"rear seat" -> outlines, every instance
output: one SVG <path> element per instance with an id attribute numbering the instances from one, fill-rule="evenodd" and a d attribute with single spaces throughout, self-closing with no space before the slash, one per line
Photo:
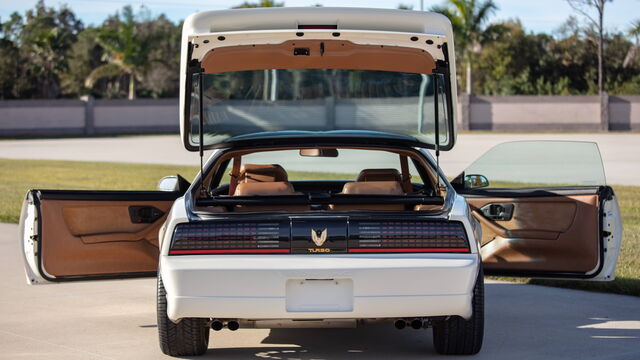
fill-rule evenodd
<path id="1" fill-rule="evenodd" d="M 238 184 L 233 196 L 274 195 L 298 195 L 303 193 L 296 192 L 290 182 L 288 182 L 288 175 L 282 166 L 275 164 L 262 165 L 260 164 L 243 164 L 238 177 Z M 284 210 L 297 211 L 308 210 L 308 206 L 302 205 L 236 205 L 236 211 L 261 211 Z"/>
<path id="2" fill-rule="evenodd" d="M 345 184 L 341 193 L 344 194 L 367 194 L 374 195 L 378 194 L 385 195 L 401 195 L 405 194 L 402 188 L 400 173 L 395 169 L 365 169 L 360 172 L 357 178 L 356 182 L 350 182 Z M 332 204 L 329 209 L 336 210 L 386 210 L 397 211 L 404 210 L 404 205 L 398 204 L 392 204 L 388 205 L 382 204 L 342 204 L 338 205 Z"/>

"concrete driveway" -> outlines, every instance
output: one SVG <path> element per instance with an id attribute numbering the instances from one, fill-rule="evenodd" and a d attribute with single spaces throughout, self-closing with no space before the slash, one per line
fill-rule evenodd
<path id="1" fill-rule="evenodd" d="M 0 224 L 0 272 L 4 275 L 0 284 L 0 359 L 152 359 L 163 358 L 158 346 L 155 314 L 155 279 L 82 282 L 35 286 L 26 286 L 19 251 L 17 225 Z M 486 327 L 484 349 L 472 359 L 640 359 L 640 298 L 537 286 L 491 282 L 486 285 Z M 355 329 L 290 330 L 286 329 L 263 330 L 243 329 L 233 332 L 226 330 L 212 333 L 209 352 L 202 359 L 393 359 L 456 358 L 438 356 L 433 349 L 430 330 L 397 330 L 391 325 L 376 325 Z"/>
<path id="2" fill-rule="evenodd" d="M 163 136 L 116 137 L 110 138 L 26 140 L 18 140 L 0 141 L 0 158 L 96 161 L 188 165 L 200 165 L 197 153 L 188 152 L 183 148 L 178 135 Z M 593 141 L 599 145 L 605 167 L 608 183 L 616 185 L 640 185 L 640 133 L 617 133 L 609 134 L 587 133 L 532 133 L 522 134 L 500 133 L 458 134 L 457 144 L 451 152 L 442 152 L 441 165 L 447 175 L 454 176 L 458 174 L 473 161 L 492 147 L 503 142 L 521 140 L 556 140 Z M 315 170 L 308 164 L 297 159 L 280 159 L 284 163 L 292 164 L 287 170 Z M 355 163 L 341 162 L 333 171 L 338 172 L 351 173 L 354 168 L 363 168 L 359 158 Z M 372 160 L 375 168 L 375 159 Z"/>

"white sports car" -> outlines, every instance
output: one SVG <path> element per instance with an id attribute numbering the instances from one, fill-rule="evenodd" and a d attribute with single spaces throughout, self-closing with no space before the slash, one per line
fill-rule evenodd
<path id="1" fill-rule="evenodd" d="M 96 191 L 30 190 L 21 215 L 22 242 L 27 280 L 31 284 L 158 275 L 157 309 L 160 344 L 163 353 L 176 356 L 203 354 L 208 349 L 209 331 L 245 327 L 347 327 L 375 321 L 419 329 L 432 327 L 436 351 L 446 354 L 476 354 L 481 348 L 483 336 L 483 274 L 612 281 L 622 234 L 619 210 L 612 189 L 606 185 L 597 145 L 577 142 L 513 142 L 492 149 L 451 182 L 440 172 L 438 154 L 454 147 L 457 109 L 453 36 L 449 20 L 439 14 L 406 11 L 311 7 L 231 10 L 196 13 L 184 22 L 181 74 L 181 135 L 187 151 L 215 150 L 191 185 L 179 176 L 163 178 L 157 191 Z"/>

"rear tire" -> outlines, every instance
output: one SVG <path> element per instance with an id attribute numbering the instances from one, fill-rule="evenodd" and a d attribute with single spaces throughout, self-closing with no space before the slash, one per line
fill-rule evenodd
<path id="1" fill-rule="evenodd" d="M 209 328 L 207 325 L 207 319 L 193 318 L 185 318 L 176 323 L 170 320 L 167 315 L 167 308 L 166 293 L 160 276 L 158 273 L 157 292 L 157 317 L 160 348 L 164 354 L 172 356 L 192 356 L 205 354 L 208 348 L 209 338 Z"/>
<path id="2" fill-rule="evenodd" d="M 484 292 L 483 271 L 481 266 L 474 289 L 472 304 L 473 313 L 471 319 L 466 320 L 458 316 L 453 316 L 443 321 L 435 323 L 433 329 L 433 341 L 436 351 L 441 354 L 454 355 L 470 355 L 478 353 L 482 347 L 484 328 Z"/>

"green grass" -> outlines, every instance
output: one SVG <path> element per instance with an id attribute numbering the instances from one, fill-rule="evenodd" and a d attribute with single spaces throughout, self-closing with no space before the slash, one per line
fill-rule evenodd
<path id="1" fill-rule="evenodd" d="M 0 159 L 0 222 L 17 223 L 22 202 L 27 189 L 75 189 L 98 190 L 153 190 L 161 177 L 169 175 L 180 174 L 191 181 L 199 169 L 194 166 L 146 165 L 137 164 L 76 162 L 68 161 L 12 160 Z M 625 186 L 614 187 L 622 211 L 624 230 L 624 238 L 615 281 L 607 283 L 518 279 L 509 279 L 514 281 L 545 285 L 566 287 L 631 295 L 640 296 L 640 187 Z M 321 179 L 348 179 L 356 176 L 348 174 L 334 174 L 318 172 L 303 172 L 289 171 L 290 180 Z"/>
<path id="2" fill-rule="evenodd" d="M 159 180 L 165 176 L 179 174 L 190 180 L 198 173 L 198 167 L 189 166 L 149 165 L 114 163 L 30 160 L 12 160 L 0 159 L 0 222 L 18 223 L 21 205 L 27 190 L 32 189 L 67 189 L 90 190 L 154 190 Z"/>

